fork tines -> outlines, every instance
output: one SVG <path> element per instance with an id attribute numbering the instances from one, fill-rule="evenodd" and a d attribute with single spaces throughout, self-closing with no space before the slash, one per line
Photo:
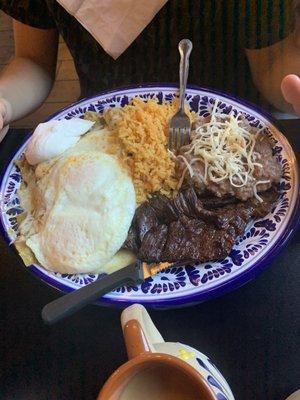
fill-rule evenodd
<path id="1" fill-rule="evenodd" d="M 169 149 L 173 152 L 177 152 L 182 146 L 187 145 L 190 141 L 191 122 L 189 118 L 185 112 L 180 111 L 175 114 L 172 118 L 170 122 L 169 129 L 169 134 L 168 145 Z"/>

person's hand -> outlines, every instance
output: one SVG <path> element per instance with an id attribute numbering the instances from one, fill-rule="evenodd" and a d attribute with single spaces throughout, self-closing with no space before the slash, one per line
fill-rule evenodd
<path id="1" fill-rule="evenodd" d="M 296 75 L 294 75 L 290 74 L 292 75 L 288 75 L 282 80 L 281 87 L 282 93 L 284 98 L 288 103 L 292 105 L 294 110 L 296 114 L 300 117 L 300 78 Z"/>
<path id="2" fill-rule="evenodd" d="M 9 128 L 8 121 L 10 120 L 11 114 L 10 106 L 8 102 L 5 99 L 1 98 L 0 99 L 0 143 L 6 134 Z"/>
<path id="3" fill-rule="evenodd" d="M 5 136 L 9 129 L 9 125 L 7 125 L 2 129 L 0 131 L 0 144 L 1 142 Z"/>
<path id="4" fill-rule="evenodd" d="M 300 400 L 300 390 L 297 390 L 297 391 L 290 395 L 286 400 Z"/>

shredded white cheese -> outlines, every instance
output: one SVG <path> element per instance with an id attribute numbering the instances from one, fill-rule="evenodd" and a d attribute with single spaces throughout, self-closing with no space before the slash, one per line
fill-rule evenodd
<path id="1" fill-rule="evenodd" d="M 259 181 L 254 183 L 255 179 L 253 173 L 255 167 L 262 168 L 261 164 L 257 162 L 257 154 L 254 150 L 256 139 L 261 130 L 259 130 L 255 133 L 250 132 L 245 129 L 245 124 L 240 115 L 235 115 L 232 113 L 229 115 L 217 111 L 218 99 L 214 104 L 210 121 L 205 123 L 197 128 L 194 136 L 191 142 L 191 147 L 187 153 L 193 157 L 189 163 L 185 156 L 178 156 L 184 161 L 186 168 L 183 173 L 183 177 L 188 169 L 191 177 L 194 175 L 193 164 L 196 160 L 202 162 L 204 166 L 204 173 L 201 177 L 206 185 L 208 181 L 217 183 L 227 179 L 230 181 L 231 185 L 235 187 L 243 187 L 253 180 L 254 194 L 260 201 L 261 199 L 257 194 L 256 186 L 270 181 Z M 183 182 L 183 178 L 179 180 Z"/>

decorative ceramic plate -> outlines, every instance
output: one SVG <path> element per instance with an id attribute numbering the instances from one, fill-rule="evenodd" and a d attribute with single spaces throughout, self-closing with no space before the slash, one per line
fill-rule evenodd
<path id="1" fill-rule="evenodd" d="M 229 256 L 220 261 L 170 268 L 147 280 L 141 286 L 120 288 L 100 299 L 98 303 L 110 303 L 124 305 L 136 302 L 153 306 L 173 306 L 202 301 L 233 289 L 250 280 L 266 267 L 284 246 L 296 227 L 299 219 L 299 186 L 297 164 L 293 151 L 287 140 L 267 115 L 242 100 L 238 100 L 224 94 L 191 86 L 187 91 L 186 100 L 192 110 L 203 116 L 209 116 L 217 98 L 219 108 L 225 113 L 243 113 L 251 125 L 264 130 L 274 143 L 274 152 L 282 166 L 283 175 L 280 184 L 280 198 L 269 215 L 248 225 L 244 235 L 238 238 Z M 92 98 L 82 100 L 55 114 L 49 118 L 55 120 L 64 118 L 68 119 L 81 116 L 88 110 L 100 112 L 109 107 L 124 107 L 132 97 L 138 96 L 143 99 L 156 98 L 160 101 L 170 101 L 178 95 L 175 85 L 163 85 L 151 85 L 135 86 L 104 92 Z M 0 227 L 8 243 L 12 244 L 18 232 L 16 216 L 22 213 L 17 194 L 22 178 L 18 169 L 14 164 L 14 160 L 20 157 L 26 146 L 29 136 L 24 143 L 15 154 L 2 176 L 0 190 L 2 206 Z M 71 291 L 102 277 L 94 274 L 82 275 L 70 275 L 49 272 L 39 265 L 35 264 L 28 268 L 32 273 L 45 282 L 62 291 Z"/>

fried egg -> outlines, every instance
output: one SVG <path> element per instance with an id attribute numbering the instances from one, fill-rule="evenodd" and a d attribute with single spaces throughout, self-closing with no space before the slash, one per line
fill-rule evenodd
<path id="1" fill-rule="evenodd" d="M 35 165 L 48 160 L 61 154 L 79 141 L 81 135 L 85 133 L 94 125 L 93 121 L 86 120 L 79 118 L 74 118 L 69 120 L 64 119 L 62 120 L 55 120 L 41 123 L 37 126 L 25 151 L 25 156 L 29 164 Z"/>
<path id="2" fill-rule="evenodd" d="M 23 233 L 26 245 L 30 248 L 38 262 L 48 270 L 67 274 L 105 272 L 105 265 L 110 270 L 115 270 L 118 264 L 126 260 L 133 262 L 132 254 L 124 254 L 119 251 L 127 236 L 130 225 L 134 215 L 136 205 L 134 188 L 131 178 L 115 156 L 104 153 L 106 133 L 99 131 L 92 131 L 80 139 L 78 143 L 54 159 L 40 163 L 35 168 L 36 181 L 34 187 L 38 197 L 30 219 L 31 226 Z"/>

